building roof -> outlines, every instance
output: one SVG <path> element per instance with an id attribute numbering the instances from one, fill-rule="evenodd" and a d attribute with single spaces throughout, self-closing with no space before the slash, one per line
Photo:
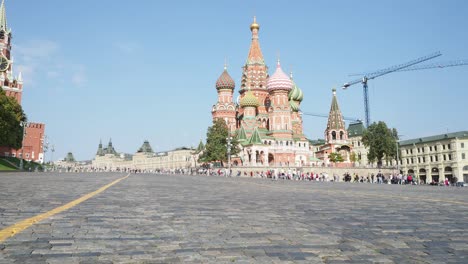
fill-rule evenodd
<path id="1" fill-rule="evenodd" d="M 326 143 L 324 139 L 320 139 L 314 140 L 309 139 L 309 143 L 312 145 L 322 145 Z"/>
<path id="2" fill-rule="evenodd" d="M 460 132 L 449 133 L 437 135 L 426 137 L 412 139 L 408 140 L 400 141 L 401 146 L 417 144 L 424 143 L 432 142 L 450 139 L 459 138 L 464 138 L 468 139 L 468 131 L 458 131 Z"/>
<path id="3" fill-rule="evenodd" d="M 256 144 L 262 144 L 262 141 L 257 128 L 255 128 L 254 132 L 253 132 L 251 137 L 248 142 L 249 145 Z"/>
<path id="4" fill-rule="evenodd" d="M 297 86 L 293 79 L 292 72 L 290 75 L 291 82 L 292 80 L 293 87 L 291 91 L 289 93 L 289 100 L 301 102 L 303 99 L 303 93 L 301 89 Z"/>
<path id="5" fill-rule="evenodd" d="M 362 122 L 360 120 L 359 122 L 355 122 L 351 123 L 348 127 L 348 137 L 351 137 L 362 136 L 365 130 L 365 128 Z"/>
<path id="6" fill-rule="evenodd" d="M 265 64 L 263 56 L 258 39 L 258 36 L 259 26 L 256 22 L 256 18 L 254 16 L 254 21 L 250 28 L 251 28 L 252 34 L 252 40 L 247 60 L 247 64 Z"/>
<path id="7" fill-rule="evenodd" d="M 10 32 L 9 31 L 7 27 L 7 22 L 5 6 L 4 0 L 2 0 L 2 2 L 0 8 L 0 30 L 2 30 L 6 32 Z"/>
<path id="8" fill-rule="evenodd" d="M 244 108 L 245 107 L 257 107 L 260 105 L 259 101 L 255 95 L 250 91 L 252 90 L 248 90 L 244 96 L 240 101 L 240 106 Z"/>
<path id="9" fill-rule="evenodd" d="M 72 153 L 70 152 L 68 152 L 66 157 L 64 159 L 65 162 L 74 162 L 76 161 Z"/>
<path id="10" fill-rule="evenodd" d="M 267 83 L 267 87 L 268 91 L 279 90 L 285 90 L 289 92 L 293 87 L 293 84 L 290 78 L 285 74 L 281 68 L 280 61 L 278 60 L 277 64 L 277 68 L 273 75 L 269 77 Z"/>
<path id="11" fill-rule="evenodd" d="M 235 88 L 235 83 L 234 81 L 227 71 L 227 67 L 225 66 L 223 72 L 217 80 L 216 83 L 216 89 L 231 89 L 231 90 Z"/>
<path id="12" fill-rule="evenodd" d="M 339 107 L 336 96 L 336 89 L 332 89 L 333 95 L 332 102 L 329 114 L 327 126 L 327 130 L 338 130 L 342 129 L 345 130 L 345 127 L 343 119 L 342 114 Z"/>
<path id="13" fill-rule="evenodd" d="M 137 152 L 140 153 L 154 153 L 154 151 L 152 149 L 148 140 L 145 140 L 143 144 L 139 149 Z"/>

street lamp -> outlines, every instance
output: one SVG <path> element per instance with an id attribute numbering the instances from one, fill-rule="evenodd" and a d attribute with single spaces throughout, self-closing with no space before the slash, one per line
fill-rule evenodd
<path id="1" fill-rule="evenodd" d="M 400 174 L 399 163 L 400 163 L 399 154 L 399 143 L 400 137 L 404 136 L 402 135 L 396 135 L 396 157 L 397 169 L 397 173 Z"/>
<path id="2" fill-rule="evenodd" d="M 233 138 L 229 136 L 230 137 L 226 138 L 227 142 L 227 150 L 228 166 L 228 171 L 230 177 L 231 175 L 231 151 L 232 143 L 231 143 Z"/>
<path id="3" fill-rule="evenodd" d="M 26 128 L 28 127 L 28 123 L 26 122 L 21 121 L 20 124 L 21 127 L 23 127 L 23 132 L 21 148 L 21 153 L 20 166 L 20 170 L 23 170 L 23 166 L 24 152 L 24 139 L 26 135 Z"/>

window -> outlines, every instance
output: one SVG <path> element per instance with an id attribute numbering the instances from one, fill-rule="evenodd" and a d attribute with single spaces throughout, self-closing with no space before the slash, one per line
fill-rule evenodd
<path id="1" fill-rule="evenodd" d="M 434 146 L 434 150 L 437 151 L 437 146 Z"/>
<path id="2" fill-rule="evenodd" d="M 417 148 L 417 152 L 420 153 L 420 148 Z"/>
<path id="3" fill-rule="evenodd" d="M 464 143 L 461 143 L 461 148 L 464 148 Z"/>
<path id="4" fill-rule="evenodd" d="M 433 162 L 433 156 L 430 156 L 430 162 Z"/>
<path id="5" fill-rule="evenodd" d="M 465 153 L 462 153 L 462 159 L 465 159 Z"/>
<path id="6" fill-rule="evenodd" d="M 412 157 L 411 160 L 411 164 L 415 163 L 414 162 Z"/>
<path id="7" fill-rule="evenodd" d="M 418 159 L 418 163 L 421 163 L 421 160 L 419 156 Z"/>
<path id="8" fill-rule="evenodd" d="M 447 145 L 448 149 L 451 149 L 451 144 L 449 144 Z"/>
<path id="9" fill-rule="evenodd" d="M 423 163 L 427 162 L 426 161 L 424 156 L 423 159 Z"/>
<path id="10" fill-rule="evenodd" d="M 443 158 L 445 162 L 446 160 L 446 155 L 444 153 Z"/>
<path id="11" fill-rule="evenodd" d="M 448 154 L 448 160 L 452 160 L 452 155 L 450 154 Z"/>
<path id="12" fill-rule="evenodd" d="M 409 154 L 409 152 L 407 148 L 406 150 L 406 154 Z"/>
<path id="13" fill-rule="evenodd" d="M 442 145 L 443 149 L 444 151 L 445 149 L 445 145 Z"/>
<path id="14" fill-rule="evenodd" d="M 432 146 L 430 146 L 430 151 L 432 151 Z"/>

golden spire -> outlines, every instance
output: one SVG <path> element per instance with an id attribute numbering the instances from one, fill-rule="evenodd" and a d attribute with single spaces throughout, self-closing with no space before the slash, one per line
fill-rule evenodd
<path id="1" fill-rule="evenodd" d="M 259 30 L 259 24 L 257 24 L 255 15 L 254 18 L 253 22 L 250 26 L 251 32 L 254 28 L 255 29 Z"/>

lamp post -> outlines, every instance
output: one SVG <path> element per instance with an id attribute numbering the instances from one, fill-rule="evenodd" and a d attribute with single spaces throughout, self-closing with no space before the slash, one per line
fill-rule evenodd
<path id="1" fill-rule="evenodd" d="M 231 157 L 232 137 L 228 136 L 226 139 L 227 143 L 227 150 L 228 166 L 228 171 L 230 177 L 231 175 Z"/>
<path id="2" fill-rule="evenodd" d="M 24 139 L 26 135 L 26 128 L 28 127 L 28 123 L 26 122 L 21 121 L 20 124 L 21 127 L 23 127 L 23 132 L 21 148 L 21 153 L 20 166 L 20 170 L 23 170 L 24 166 L 23 168 L 24 151 Z"/>

